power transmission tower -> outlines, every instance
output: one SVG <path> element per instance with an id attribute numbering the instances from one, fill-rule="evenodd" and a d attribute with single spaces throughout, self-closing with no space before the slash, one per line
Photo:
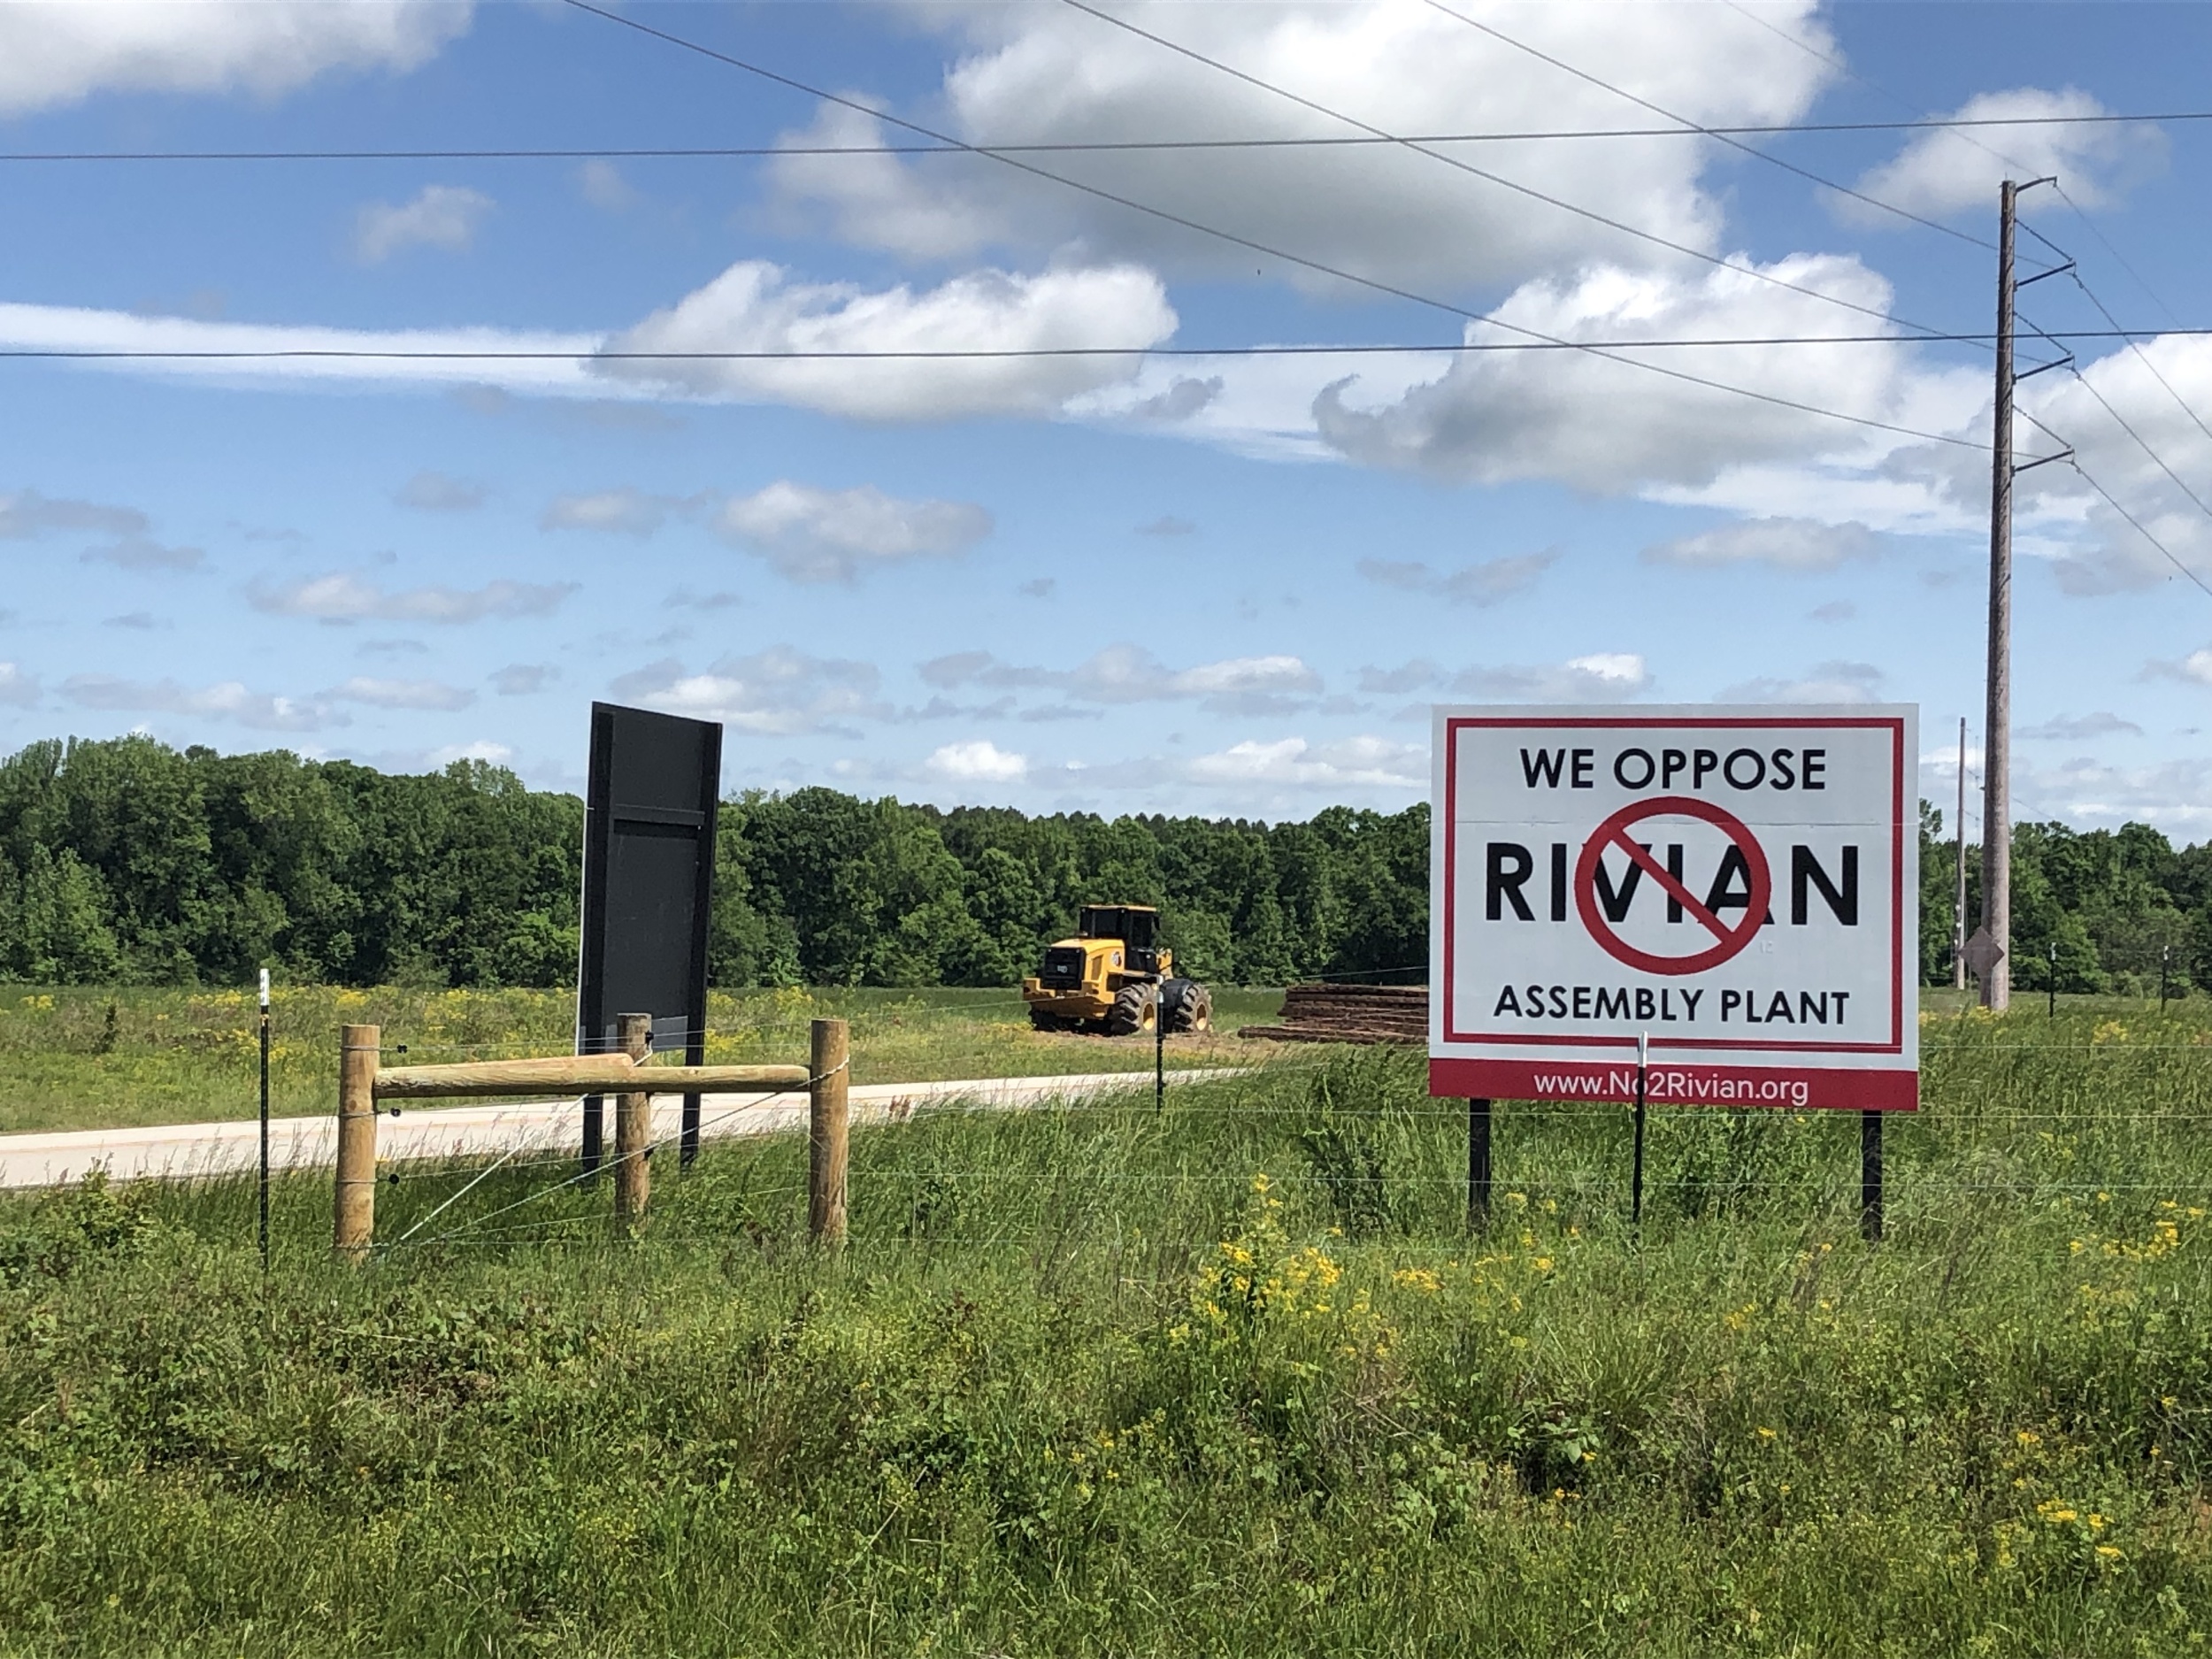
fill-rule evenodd
<path id="1" fill-rule="evenodd" d="M 2009 1003 L 2009 739 L 2012 579 L 2012 496 L 2016 473 L 2013 438 L 2015 372 L 2015 319 L 2016 288 L 2070 268 L 2070 265 L 2037 273 L 2022 283 L 2014 276 L 2017 197 L 2023 191 L 2056 180 L 2042 177 L 2022 184 L 2008 180 L 2001 184 L 2001 196 L 1985 756 L 1981 916 L 1986 964 L 1980 972 L 1981 1005 L 1997 1012 Z M 2059 457 L 2039 457 L 2025 465 L 2031 467 Z"/>

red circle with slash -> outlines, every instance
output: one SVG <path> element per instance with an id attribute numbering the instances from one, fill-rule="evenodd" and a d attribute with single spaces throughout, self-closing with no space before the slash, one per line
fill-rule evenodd
<path id="1" fill-rule="evenodd" d="M 1631 804 L 1602 821 L 1581 850 L 1575 874 L 1575 897 L 1582 922 L 1597 943 L 1617 960 L 1646 972 L 1668 975 L 1691 974 L 1722 965 L 1743 950 L 1766 918 L 1771 897 L 1771 876 L 1763 851 L 1747 825 L 1720 807 L 1693 797 L 1663 796 Z M 1751 889 L 1741 922 L 1732 929 L 1628 835 L 1629 827 L 1647 818 L 1671 816 L 1694 818 L 1718 828 L 1742 856 Z M 1618 848 L 1715 938 L 1710 947 L 1686 956 L 1663 956 L 1643 951 L 1617 937 L 1600 910 L 1594 884 L 1601 857 L 1607 848 Z"/>

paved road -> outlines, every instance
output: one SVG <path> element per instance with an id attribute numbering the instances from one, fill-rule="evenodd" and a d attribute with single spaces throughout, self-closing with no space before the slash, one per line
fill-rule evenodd
<path id="1" fill-rule="evenodd" d="M 183 1179 L 253 1170 L 258 1164 L 258 1123 L 245 1121 L 0 1136 L 0 1188 L 51 1186 L 76 1180 L 97 1164 L 114 1179 Z M 478 1156 L 515 1149 L 572 1150 L 580 1139 L 579 1100 L 537 1102 L 493 1102 L 440 1108 L 408 1107 L 379 1121 L 379 1156 L 400 1160 Z M 1137 1072 L 856 1086 L 849 1090 L 853 1121 L 879 1121 L 927 1105 L 951 1102 L 1001 1110 L 1051 1100 L 1079 1101 L 1110 1092 L 1152 1087 L 1152 1073 Z M 776 1095 L 707 1094 L 703 1101 L 702 1132 L 706 1138 L 769 1133 L 803 1126 L 809 1104 L 803 1088 Z M 272 1164 L 279 1170 L 326 1166 L 334 1163 L 335 1117 L 275 1118 L 271 1125 Z M 673 1141 L 680 1127 L 680 1097 L 654 1099 L 656 1139 Z M 1197 1079 L 1217 1072 L 1177 1070 L 1167 1074 L 1171 1084 Z M 612 1100 L 608 1101 L 608 1134 L 611 1141 Z"/>

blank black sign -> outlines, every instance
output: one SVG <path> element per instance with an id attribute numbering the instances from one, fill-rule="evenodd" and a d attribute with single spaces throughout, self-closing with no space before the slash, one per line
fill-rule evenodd
<path id="1" fill-rule="evenodd" d="M 652 1014 L 656 1051 L 682 1049 L 688 1064 L 703 1064 L 709 933 L 722 733 L 720 725 L 598 703 L 593 704 L 585 840 L 577 1045 L 579 1053 L 605 1052 L 617 1047 L 617 1018 L 630 1011 Z M 597 1165 L 602 1141 L 601 1102 L 586 1101 L 583 1155 L 587 1167 Z M 697 1099 L 686 1099 L 685 1161 L 695 1151 Z"/>

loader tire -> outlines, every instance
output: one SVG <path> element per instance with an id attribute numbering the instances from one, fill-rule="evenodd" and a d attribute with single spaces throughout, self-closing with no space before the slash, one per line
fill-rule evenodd
<path id="1" fill-rule="evenodd" d="M 1203 987 L 1192 979 L 1170 980 L 1164 991 L 1168 1031 L 1171 1034 L 1202 1033 L 1210 1029 L 1212 1012 L 1210 995 Z"/>
<path id="2" fill-rule="evenodd" d="M 1140 983 L 1124 986 L 1117 995 L 1113 1006 L 1106 1017 L 1105 1027 L 1108 1036 L 1134 1035 L 1152 1028 L 1156 1012 L 1154 987 Z"/>

